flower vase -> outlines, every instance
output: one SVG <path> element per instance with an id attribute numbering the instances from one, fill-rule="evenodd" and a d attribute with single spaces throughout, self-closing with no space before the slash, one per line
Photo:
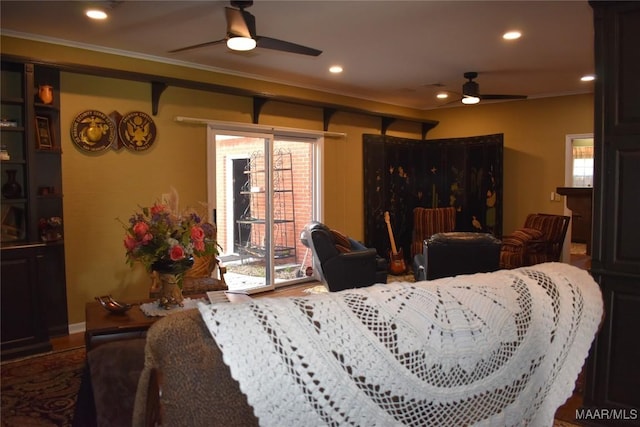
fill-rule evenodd
<path id="1" fill-rule="evenodd" d="M 183 302 L 184 298 L 182 294 L 182 280 L 184 273 L 192 267 L 194 262 L 193 257 L 177 261 L 173 261 L 162 259 L 157 261 L 152 264 L 152 270 L 158 273 L 159 289 L 160 296 L 158 302 L 160 307 L 168 310 L 179 306 L 183 306 Z"/>
<path id="2" fill-rule="evenodd" d="M 182 306 L 184 298 L 179 283 L 181 278 L 178 275 L 169 273 L 159 273 L 160 288 L 159 307 L 166 309 L 170 309 L 178 306 Z"/>

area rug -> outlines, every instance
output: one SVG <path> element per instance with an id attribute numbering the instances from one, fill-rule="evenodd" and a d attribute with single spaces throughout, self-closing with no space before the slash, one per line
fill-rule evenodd
<path id="1" fill-rule="evenodd" d="M 6 427 L 59 426 L 71 426 L 83 369 L 85 361 L 85 348 L 81 347 L 13 361 L 4 362 L 1 367 L 1 425 Z"/>
<path id="2" fill-rule="evenodd" d="M 411 282 L 409 283 L 415 282 L 415 279 L 413 273 L 410 273 L 402 275 L 387 275 L 387 283 L 398 282 Z M 329 291 L 325 285 L 317 285 L 306 289 L 302 292 L 309 294 L 313 294 L 326 293 Z"/>

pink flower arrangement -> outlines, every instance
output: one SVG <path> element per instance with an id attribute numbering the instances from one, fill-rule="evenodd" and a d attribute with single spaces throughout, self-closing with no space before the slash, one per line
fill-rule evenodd
<path id="1" fill-rule="evenodd" d="M 192 256 L 218 255 L 218 246 L 216 242 L 216 226 L 208 222 L 203 222 L 195 212 L 177 215 L 164 205 L 157 203 L 149 208 L 145 207 L 139 212 L 134 213 L 130 218 L 128 224 L 123 224 L 126 231 L 124 243 L 128 265 L 132 265 L 137 261 L 141 262 L 148 271 L 176 263 L 189 266 L 193 263 Z"/>

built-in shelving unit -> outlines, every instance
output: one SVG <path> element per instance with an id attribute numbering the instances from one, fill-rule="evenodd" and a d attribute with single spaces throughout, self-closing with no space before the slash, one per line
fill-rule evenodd
<path id="1" fill-rule="evenodd" d="M 64 257 L 63 209 L 60 137 L 59 71 L 54 68 L 23 62 L 8 61 L 3 58 L 1 66 L 0 116 L 1 172 L 1 308 L 1 353 L 3 359 L 51 349 L 49 337 L 68 333 L 68 327 Z M 44 102 L 39 96 L 39 88 L 45 86 L 48 97 L 43 94 Z"/>
<path id="2" fill-rule="evenodd" d="M 242 255 L 247 255 L 255 257 L 264 257 L 267 253 L 266 229 L 267 223 L 266 213 L 268 172 L 265 162 L 265 158 L 263 152 L 253 152 L 245 169 L 246 181 L 240 194 L 249 197 L 249 204 L 247 210 L 237 222 L 239 236 L 246 236 L 246 240 L 241 242 L 238 248 Z M 279 150 L 273 155 L 273 235 L 275 258 L 282 259 L 296 256 L 295 227 L 295 216 L 292 159 L 291 151 Z M 248 233 L 242 233 L 242 227 L 249 227 Z"/>

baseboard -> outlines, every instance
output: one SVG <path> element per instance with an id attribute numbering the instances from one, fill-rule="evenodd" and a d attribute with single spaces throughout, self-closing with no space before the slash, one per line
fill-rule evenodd
<path id="1" fill-rule="evenodd" d="M 84 333 L 86 329 L 86 325 L 85 321 L 80 323 L 70 324 L 69 327 L 69 334 L 82 333 Z"/>

